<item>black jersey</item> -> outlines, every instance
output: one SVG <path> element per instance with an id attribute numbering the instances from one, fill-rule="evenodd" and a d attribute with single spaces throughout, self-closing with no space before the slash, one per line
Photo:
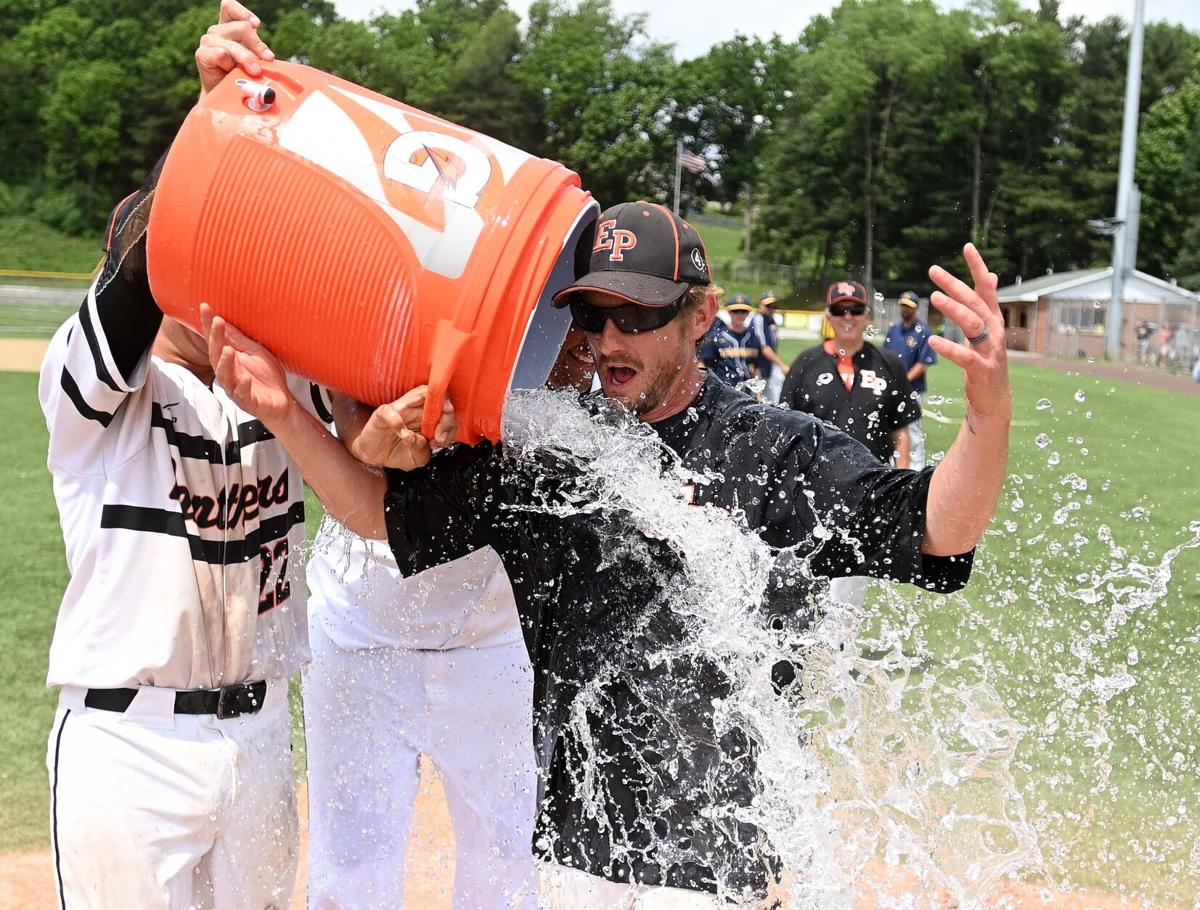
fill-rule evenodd
<path id="1" fill-rule="evenodd" d="M 656 655 L 681 653 L 688 632 L 665 594 L 683 573 L 680 557 L 664 541 L 646 536 L 618 509 L 550 514 L 527 507 L 596 498 L 584 468 L 541 463 L 487 443 L 441 451 L 420 471 L 389 471 L 386 506 L 389 540 L 402 572 L 417 572 L 487 542 L 498 551 L 509 575 L 534 671 L 535 746 L 539 767 L 539 812 L 533 847 L 538 856 L 614 880 L 716 892 L 718 873 L 725 888 L 762 890 L 767 882 L 768 853 L 760 831 L 723 813 L 703 812 L 715 805 L 749 806 L 754 796 L 754 754 L 744 736 L 716 736 L 712 705 L 730 692 L 727 678 L 702 655 L 655 661 Z M 931 557 L 920 553 L 931 469 L 920 473 L 886 468 L 852 438 L 805 415 L 765 405 L 709 377 L 692 407 L 651 427 L 690 470 L 707 472 L 713 480 L 691 490 L 695 503 L 725 508 L 772 547 L 797 549 L 778 558 L 780 574 L 811 553 L 811 571 L 824 575 L 870 575 L 918 584 L 932 590 L 955 591 L 967 583 L 973 556 Z M 809 609 L 807 589 L 791 580 L 771 584 L 764 607 L 771 615 L 800 614 Z M 817 544 L 817 525 L 848 529 L 859 545 L 834 537 Z M 577 697 L 602 688 L 603 711 L 578 709 Z M 585 407 L 602 407 L 589 395 Z"/>
<path id="2" fill-rule="evenodd" d="M 895 355 L 867 342 L 853 357 L 854 377 L 852 388 L 847 390 L 838 372 L 838 357 L 819 345 L 800 354 L 794 362 L 784 383 L 779 404 L 810 414 L 837 427 L 864 444 L 880 461 L 889 462 L 893 452 L 892 433 L 920 418 L 921 414 L 919 403 L 900 361 Z"/>

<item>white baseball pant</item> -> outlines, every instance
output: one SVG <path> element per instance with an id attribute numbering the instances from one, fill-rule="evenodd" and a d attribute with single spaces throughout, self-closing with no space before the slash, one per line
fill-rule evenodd
<path id="1" fill-rule="evenodd" d="M 298 855 L 298 832 L 286 680 L 270 681 L 263 708 L 257 714 L 221 720 L 214 715 L 175 715 L 172 690 L 144 687 L 124 714 L 84 707 L 85 690 L 64 686 L 48 743 L 47 763 L 51 787 L 51 832 L 59 906 L 70 908 L 261 910 L 287 908 L 294 885 Z"/>
<path id="2" fill-rule="evenodd" d="M 533 910 L 535 882 L 531 843 L 536 783 L 532 744 L 532 676 L 523 641 L 483 648 L 465 647 L 442 651 L 389 648 L 347 651 L 332 643 L 319 622 L 309 624 L 313 661 L 303 674 L 310 807 L 309 908 L 394 908 L 403 906 L 406 846 L 419 782 L 419 758 L 423 753 L 441 773 L 455 834 L 457 852 L 454 894 L 455 910 Z"/>
<path id="3" fill-rule="evenodd" d="M 774 366 L 773 370 L 767 380 L 764 395 L 765 400 L 772 404 L 778 404 L 779 402 L 785 377 L 783 371 L 778 366 Z"/>

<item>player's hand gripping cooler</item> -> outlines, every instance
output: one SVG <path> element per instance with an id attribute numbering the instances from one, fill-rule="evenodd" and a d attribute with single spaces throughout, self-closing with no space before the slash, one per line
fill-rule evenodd
<path id="1" fill-rule="evenodd" d="M 417 385 L 429 384 L 424 431 L 432 434 L 447 390 L 458 412 L 460 441 L 498 440 L 503 401 L 509 389 L 539 387 L 545 382 L 569 327 L 569 310 L 551 307 L 552 294 L 574 281 L 577 263 L 586 266 L 597 206 L 572 171 L 309 67 L 278 62 L 253 81 L 235 70 L 188 115 L 163 166 L 150 216 L 148 254 L 151 289 L 164 312 L 198 328 L 201 302 L 270 348 L 289 369 L 373 405 L 393 400 Z"/>

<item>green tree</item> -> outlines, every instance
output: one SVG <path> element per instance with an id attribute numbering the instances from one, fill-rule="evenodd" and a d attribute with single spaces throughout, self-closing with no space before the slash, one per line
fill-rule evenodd
<path id="1" fill-rule="evenodd" d="M 767 41 L 739 36 L 715 45 L 704 55 L 679 65 L 673 91 L 677 103 L 672 126 L 679 139 L 690 148 L 705 151 L 718 177 L 706 195 L 713 200 L 730 203 L 742 201 L 758 176 L 761 155 L 776 120 L 793 94 L 799 48 L 776 37 Z"/>
<path id="2" fill-rule="evenodd" d="M 530 7 L 524 47 L 513 74 L 524 90 L 534 120 L 542 125 L 539 147 L 530 150 L 561 161 L 581 174 L 584 184 L 604 205 L 639 196 L 666 202 L 673 173 L 674 141 L 669 122 L 675 64 L 669 47 L 649 41 L 644 32 L 644 16 L 619 17 L 608 0 L 582 0 L 575 8 L 550 0 L 536 0 Z"/>
<path id="3" fill-rule="evenodd" d="M 1200 235 L 1197 225 L 1200 221 L 1200 65 L 1196 65 L 1177 90 L 1156 101 L 1145 114 L 1139 137 L 1136 174 L 1142 196 L 1139 242 L 1139 264 L 1153 273 L 1176 278 L 1182 270 L 1190 280 L 1194 279 Z"/>
<path id="4" fill-rule="evenodd" d="M 52 186 L 61 188 L 77 185 L 82 187 L 81 205 L 84 217 L 89 220 L 96 219 L 100 207 L 106 209 L 114 201 L 97 191 L 106 190 L 115 182 L 115 170 L 121 159 L 122 111 L 121 100 L 131 88 L 127 73 L 114 61 L 96 61 L 73 64 L 60 72 L 40 111 L 47 147 L 47 175 Z"/>

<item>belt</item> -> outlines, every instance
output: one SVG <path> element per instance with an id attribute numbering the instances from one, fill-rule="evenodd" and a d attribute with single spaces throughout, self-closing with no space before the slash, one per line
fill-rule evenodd
<path id="1" fill-rule="evenodd" d="M 266 680 L 227 686 L 218 689 L 177 691 L 175 695 L 174 710 L 176 714 L 197 715 L 215 715 L 222 719 L 255 714 L 259 712 L 264 702 L 267 686 Z M 134 688 L 116 688 L 112 689 L 88 689 L 83 703 L 89 708 L 118 712 L 125 712 L 132 703 L 139 690 Z"/>

